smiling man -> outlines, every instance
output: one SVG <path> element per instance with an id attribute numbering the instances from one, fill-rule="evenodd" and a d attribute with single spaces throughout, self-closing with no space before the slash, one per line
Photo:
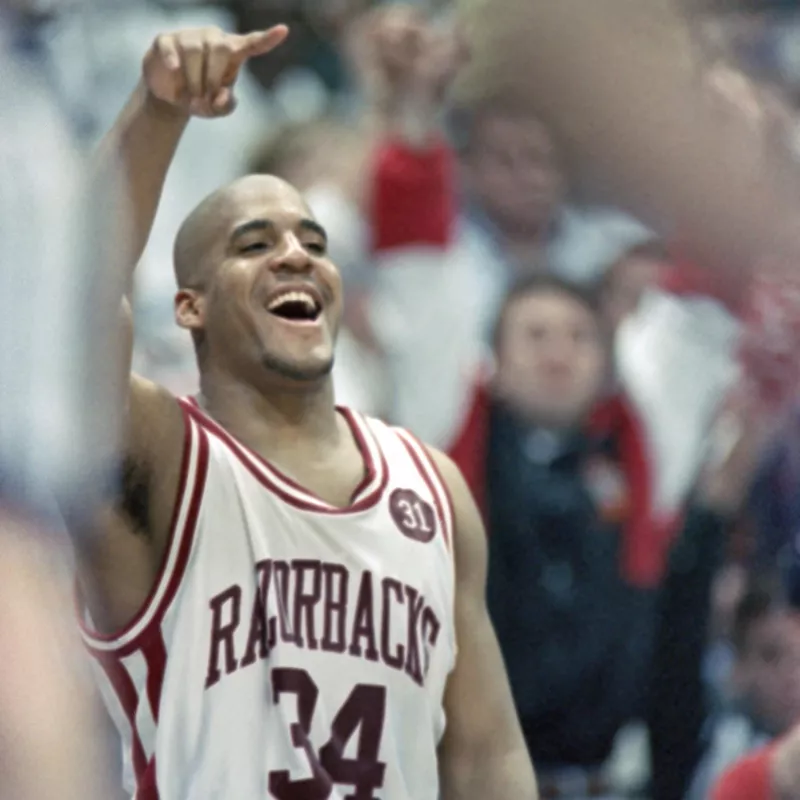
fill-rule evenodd
<path id="1" fill-rule="evenodd" d="M 326 252 L 326 235 L 295 188 L 272 176 L 248 176 L 212 194 L 187 218 L 175 242 L 176 322 L 193 335 L 201 378 L 198 396 L 180 399 L 133 374 L 119 403 L 128 411 L 120 497 L 91 531 L 76 538 L 84 639 L 95 658 L 101 688 L 123 738 L 128 789 L 137 798 L 403 799 L 536 798 L 536 786 L 484 601 L 485 543 L 479 516 L 462 478 L 452 463 L 408 434 L 334 405 L 331 371 L 342 306 L 341 278 Z M 129 279 L 148 236 L 170 161 L 190 116 L 222 116 L 233 109 L 232 87 L 242 63 L 279 45 L 286 28 L 239 36 L 208 28 L 158 37 L 144 60 L 144 78 L 97 155 L 99 174 L 121 172 L 129 195 L 134 236 L 128 255 Z M 122 318 L 128 344 L 120 367 L 130 370 L 130 307 L 125 299 Z"/>

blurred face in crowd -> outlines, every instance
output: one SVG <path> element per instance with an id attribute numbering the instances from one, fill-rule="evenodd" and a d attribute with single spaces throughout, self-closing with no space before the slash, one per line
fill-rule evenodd
<path id="1" fill-rule="evenodd" d="M 611 331 L 615 330 L 626 317 L 636 311 L 642 296 L 647 289 L 657 284 L 660 276 L 666 265 L 663 260 L 647 253 L 634 251 L 615 263 L 610 269 L 605 278 L 602 294 L 602 313 Z"/>
<path id="2" fill-rule="evenodd" d="M 547 288 L 514 298 L 506 308 L 498 330 L 497 353 L 496 392 L 516 413 L 531 423 L 556 428 L 566 428 L 581 424 L 585 415 L 596 400 L 605 374 L 606 354 L 596 315 L 584 303 L 562 291 Z"/>
<path id="3" fill-rule="evenodd" d="M 286 385 L 310 385 L 328 376 L 332 368 L 334 344 L 342 312 L 342 287 L 338 271 L 327 255 L 326 235 L 295 188 L 279 179 L 263 175 L 244 178 L 210 197 L 192 214 L 179 233 L 175 251 L 176 270 L 181 288 L 176 298 L 177 323 L 193 332 L 198 348 L 201 371 L 220 370 L 247 382 L 262 383 L 266 380 Z"/>
<path id="4" fill-rule="evenodd" d="M 755 719 L 771 733 L 780 734 L 800 720 L 800 620 L 796 614 L 781 609 L 770 611 L 751 623 L 744 640 L 744 646 L 737 660 L 734 672 L 734 687 Z"/>
<path id="5" fill-rule="evenodd" d="M 516 236 L 537 235 L 550 224 L 563 198 L 564 186 L 553 141 L 544 126 L 535 118 L 497 109 L 487 109 L 477 113 L 473 121 L 465 163 L 468 184 L 474 196 L 485 212 L 503 232 Z"/>

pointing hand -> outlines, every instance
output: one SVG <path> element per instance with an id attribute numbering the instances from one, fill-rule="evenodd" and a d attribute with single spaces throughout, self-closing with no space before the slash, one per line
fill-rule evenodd
<path id="1" fill-rule="evenodd" d="M 144 82 L 151 95 L 175 108 L 196 116 L 217 117 L 229 115 L 235 107 L 233 88 L 241 67 L 248 59 L 266 54 L 282 43 L 288 34 L 286 25 L 278 25 L 265 30 L 242 35 L 227 33 L 214 27 L 185 30 L 157 36 L 143 61 Z"/>

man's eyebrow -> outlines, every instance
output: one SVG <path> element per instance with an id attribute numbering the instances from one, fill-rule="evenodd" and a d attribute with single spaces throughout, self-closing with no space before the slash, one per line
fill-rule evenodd
<path id="1" fill-rule="evenodd" d="M 317 234 L 322 237 L 327 244 L 328 237 L 325 228 L 317 222 L 311 219 L 304 218 L 299 223 L 300 228 Z"/>
<path id="2" fill-rule="evenodd" d="M 264 231 L 273 230 L 275 226 L 271 220 L 267 219 L 254 219 L 237 226 L 233 231 L 230 237 L 232 241 L 248 233 L 255 231 Z"/>
<path id="3" fill-rule="evenodd" d="M 246 234 L 256 231 L 271 231 L 275 229 L 275 223 L 271 220 L 265 218 L 261 219 L 254 219 L 239 225 L 232 231 L 230 239 L 233 241 Z M 304 218 L 299 221 L 298 228 L 315 233 L 320 236 L 327 242 L 328 238 L 327 233 L 324 227 L 314 220 L 308 218 Z"/>

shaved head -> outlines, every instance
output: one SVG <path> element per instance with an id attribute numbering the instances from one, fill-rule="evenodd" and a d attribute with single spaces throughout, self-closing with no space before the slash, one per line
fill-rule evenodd
<path id="1" fill-rule="evenodd" d="M 334 345 L 342 313 L 342 278 L 328 255 L 326 231 L 314 217 L 300 193 L 286 181 L 270 175 L 248 175 L 216 191 L 203 200 L 181 226 L 174 245 L 174 266 L 179 289 L 175 297 L 175 321 L 192 335 L 201 372 L 207 373 L 215 364 L 226 371 L 236 370 L 244 381 L 265 380 L 265 374 L 277 380 L 312 382 L 327 377 L 332 365 Z M 283 309 L 283 298 L 300 293 L 300 308 Z"/>
<path id="2" fill-rule="evenodd" d="M 283 179 L 270 175 L 247 175 L 213 192 L 199 203 L 182 224 L 176 238 L 173 253 L 174 270 L 179 288 L 196 287 L 204 282 L 209 264 L 208 259 L 214 246 L 237 215 L 241 215 L 247 206 L 256 204 L 260 201 L 279 201 L 285 199 L 295 204 L 299 201 L 311 217 L 310 210 L 298 191 Z"/>

